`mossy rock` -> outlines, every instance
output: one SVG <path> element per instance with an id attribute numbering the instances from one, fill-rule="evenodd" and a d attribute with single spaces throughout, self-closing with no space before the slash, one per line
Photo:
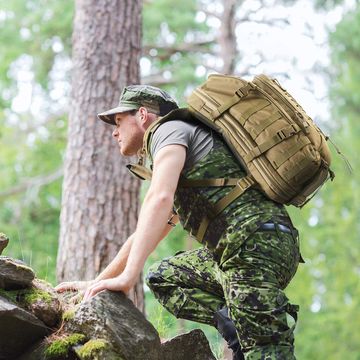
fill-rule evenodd
<path id="1" fill-rule="evenodd" d="M 92 339 L 87 342 L 81 346 L 75 348 L 75 352 L 81 360 L 104 360 L 102 359 L 111 360 L 123 360 L 123 358 L 116 352 L 112 348 L 110 343 L 103 339 Z"/>
<path id="2" fill-rule="evenodd" d="M 65 321 L 69 321 L 73 319 L 75 315 L 76 309 L 75 307 L 71 308 L 70 308 L 62 313 L 62 320 Z"/>
<path id="3" fill-rule="evenodd" d="M 0 255 L 0 288 L 7 290 L 27 288 L 32 286 L 32 282 L 35 277 L 34 271 L 22 261 L 8 257 Z"/>
<path id="4" fill-rule="evenodd" d="M 69 359 L 74 358 L 73 353 L 73 346 L 81 344 L 86 341 L 86 336 L 83 334 L 75 333 L 73 334 L 64 334 L 60 336 L 53 335 L 47 339 L 48 343 L 44 352 L 45 359 L 52 360 Z"/>
<path id="5" fill-rule="evenodd" d="M 36 278 L 31 285 L 33 286 L 25 289 L 9 290 L 0 289 L 0 296 L 6 298 L 25 310 L 30 312 L 47 325 L 52 328 L 57 326 L 61 320 L 62 308 L 61 304 L 56 293 L 50 285 L 43 281 Z"/>

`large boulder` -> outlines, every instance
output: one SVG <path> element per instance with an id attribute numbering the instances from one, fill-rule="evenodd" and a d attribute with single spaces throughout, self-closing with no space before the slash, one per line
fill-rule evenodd
<path id="1" fill-rule="evenodd" d="M 49 328 L 42 322 L 30 313 L 19 307 L 7 299 L 0 296 L 0 360 L 8 360 L 13 359 L 21 354 L 35 342 L 49 334 Z"/>
<path id="2" fill-rule="evenodd" d="M 147 321 L 144 316 L 124 294 L 117 292 L 103 291 L 88 301 L 81 304 L 74 314 L 75 315 L 64 324 L 64 331 L 69 332 L 86 334 L 90 341 L 97 341 L 103 345 L 102 352 L 113 353 L 110 359 L 135 360 L 160 360 L 160 339 L 157 332 L 150 322 Z M 92 360 L 91 353 L 88 358 Z M 95 359 L 101 357 L 92 357 Z"/>
<path id="3" fill-rule="evenodd" d="M 20 260 L 16 260 L 5 256 L 0 256 L 0 288 L 7 290 L 14 289 L 19 289 L 23 288 L 30 287 L 32 282 L 35 277 L 33 270 Z"/>
<path id="4" fill-rule="evenodd" d="M 203 332 L 199 329 L 197 329 L 185 334 L 180 335 L 163 343 L 161 350 L 161 360 L 187 360 L 189 359 L 194 360 L 216 360 L 211 350 L 207 339 Z"/>

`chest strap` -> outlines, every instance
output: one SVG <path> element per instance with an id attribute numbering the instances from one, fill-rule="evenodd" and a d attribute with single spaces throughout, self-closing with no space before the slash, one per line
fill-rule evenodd
<path id="1" fill-rule="evenodd" d="M 208 179 L 190 179 L 180 178 L 178 185 L 180 187 L 215 187 L 234 186 L 234 188 L 226 195 L 213 205 L 206 216 L 202 219 L 196 235 L 198 241 L 202 242 L 207 229 L 213 219 L 217 216 L 228 206 L 240 196 L 249 188 L 255 184 L 254 179 L 249 175 L 239 179 L 233 178 L 228 179 L 224 178 Z M 144 166 L 137 164 L 130 164 L 126 166 L 132 174 L 143 180 L 151 180 L 152 174 L 151 170 L 150 170 Z"/>
<path id="2" fill-rule="evenodd" d="M 198 241 L 202 242 L 207 229 L 211 222 L 213 220 L 228 206 L 240 196 L 249 188 L 255 183 L 251 176 L 246 176 L 238 180 L 234 188 L 230 192 L 217 202 L 213 205 L 211 213 L 204 217 L 201 222 L 199 228 L 197 232 L 196 237 Z"/>

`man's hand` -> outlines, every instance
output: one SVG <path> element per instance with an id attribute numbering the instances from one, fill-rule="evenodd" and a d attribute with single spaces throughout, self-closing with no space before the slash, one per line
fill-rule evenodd
<path id="1" fill-rule="evenodd" d="M 115 278 L 100 280 L 88 287 L 84 294 L 83 301 L 87 301 L 98 293 L 104 290 L 119 291 L 126 293 L 128 293 L 135 284 L 137 279 L 131 279 L 123 273 L 116 277 Z"/>
<path id="2" fill-rule="evenodd" d="M 95 283 L 95 280 L 90 280 L 92 281 L 79 281 L 65 282 L 61 283 L 55 287 L 55 289 L 56 291 L 61 293 L 65 291 L 77 291 L 86 290 L 87 288 Z"/>

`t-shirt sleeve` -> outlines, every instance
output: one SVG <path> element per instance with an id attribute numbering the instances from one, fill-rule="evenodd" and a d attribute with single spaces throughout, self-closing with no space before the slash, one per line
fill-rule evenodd
<path id="1" fill-rule="evenodd" d="M 157 152 L 162 148 L 168 145 L 173 145 L 175 144 L 184 146 L 188 149 L 194 130 L 194 126 L 182 121 L 175 120 L 173 121 L 169 121 L 162 124 L 158 127 L 152 137 L 150 148 L 150 153 L 152 158 L 154 159 Z"/>
<path id="2" fill-rule="evenodd" d="M 180 120 L 172 120 L 162 124 L 157 128 L 152 136 L 150 147 L 150 156 L 154 159 L 158 151 L 162 148 L 168 145 L 183 145 L 186 149 L 186 157 L 184 166 L 184 170 L 191 168 L 194 164 L 208 154 L 213 145 L 213 140 L 211 131 L 207 128 L 199 124 L 196 124 Z"/>

